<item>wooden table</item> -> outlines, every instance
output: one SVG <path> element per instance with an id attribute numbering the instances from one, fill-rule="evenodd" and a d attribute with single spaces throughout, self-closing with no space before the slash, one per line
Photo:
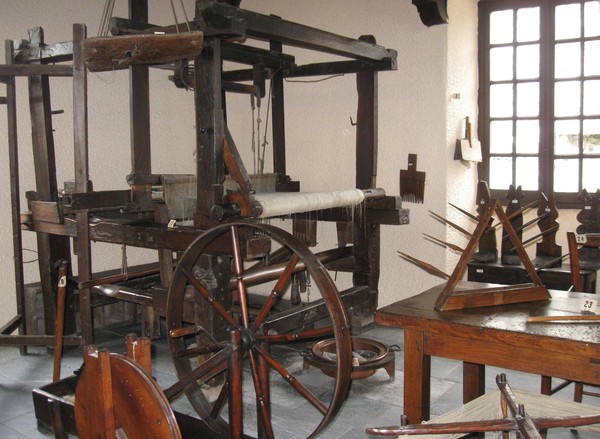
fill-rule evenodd
<path id="1" fill-rule="evenodd" d="M 430 419 L 430 387 L 431 355 L 463 361 L 463 404 L 484 393 L 485 365 L 600 385 L 600 324 L 594 322 L 564 323 L 526 323 L 527 316 L 579 314 L 581 299 L 598 297 L 588 294 L 551 290 L 552 300 L 500 306 L 440 312 L 434 310 L 433 305 L 444 285 L 440 285 L 415 296 L 381 308 L 375 313 L 375 322 L 380 325 L 403 328 L 405 345 L 404 384 L 404 412 L 411 424 Z M 471 282 L 460 282 L 457 289 L 487 286 L 491 285 Z"/>

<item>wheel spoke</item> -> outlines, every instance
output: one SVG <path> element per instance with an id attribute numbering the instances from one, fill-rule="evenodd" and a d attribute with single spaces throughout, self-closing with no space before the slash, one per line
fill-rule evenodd
<path id="1" fill-rule="evenodd" d="M 228 344 L 226 347 L 203 363 L 197 368 L 193 370 L 173 385 L 164 391 L 165 396 L 170 400 L 180 393 L 189 385 L 193 383 L 198 383 L 198 380 L 205 382 L 211 379 L 227 368 L 227 360 L 230 354 L 234 352 L 235 348 Z"/>
<path id="2" fill-rule="evenodd" d="M 282 295 L 299 260 L 298 254 L 294 254 L 286 266 L 283 272 L 277 281 L 271 293 L 262 308 L 252 326 L 252 330 L 256 331 L 262 323 L 274 305 Z"/>
<path id="3" fill-rule="evenodd" d="M 237 326 L 238 322 L 232 317 L 218 300 L 204 287 L 200 281 L 193 276 L 185 267 L 181 266 L 181 270 L 187 279 L 192 285 L 200 294 L 220 316 L 226 320 L 229 324 L 233 326 Z"/>
<path id="4" fill-rule="evenodd" d="M 292 374 L 281 364 L 276 360 L 265 350 L 259 346 L 255 346 L 256 351 L 266 360 L 268 364 L 280 374 L 295 390 L 318 410 L 321 414 L 325 415 L 328 411 L 328 407 L 323 404 L 316 395 L 315 395 L 307 388 Z"/>
<path id="5" fill-rule="evenodd" d="M 231 233 L 233 256 L 233 262 L 236 279 L 236 285 L 238 293 L 238 299 L 240 304 L 243 327 L 248 328 L 249 326 L 249 313 L 247 297 L 245 284 L 243 278 L 243 264 L 240 247 L 239 237 L 237 227 L 233 226 L 230 227 Z"/>
<path id="6" fill-rule="evenodd" d="M 216 419 L 219 415 L 224 405 L 228 398 L 229 386 L 227 381 L 225 381 L 219 393 L 219 395 L 212 408 L 210 415 L 211 419 Z"/>
<path id="7" fill-rule="evenodd" d="M 262 421 L 262 426 L 266 435 L 267 439 L 274 439 L 274 434 L 271 421 L 270 410 L 265 400 L 263 387 L 260 381 L 255 352 L 251 351 L 248 354 L 251 372 L 255 390 L 256 398 L 256 402 Z"/>
<path id="8" fill-rule="evenodd" d="M 177 352 L 177 357 L 180 358 L 190 357 L 194 356 L 207 354 L 219 351 L 228 345 L 225 341 L 220 343 L 213 343 L 202 346 L 196 346 L 185 349 Z"/>
<path id="9" fill-rule="evenodd" d="M 264 341 L 270 343 L 286 342 L 299 341 L 314 338 L 326 336 L 330 335 L 334 333 L 333 327 L 329 326 L 330 327 L 318 328 L 320 329 L 309 330 L 284 334 L 268 335 L 263 335 L 257 336 L 257 340 Z"/>

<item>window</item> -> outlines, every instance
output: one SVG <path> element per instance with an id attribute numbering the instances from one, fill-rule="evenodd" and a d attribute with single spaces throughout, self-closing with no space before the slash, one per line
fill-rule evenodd
<path id="1" fill-rule="evenodd" d="M 583 188 L 594 193 L 600 186 L 600 2 L 595 0 L 483 0 L 479 4 L 479 47 L 480 107 L 479 132 L 483 147 L 482 179 L 487 180 L 494 198 L 503 199 L 510 185 L 520 185 L 529 198 L 537 197 L 539 191 L 549 194 L 553 191 L 558 206 L 580 208 L 581 203 L 576 197 Z"/>

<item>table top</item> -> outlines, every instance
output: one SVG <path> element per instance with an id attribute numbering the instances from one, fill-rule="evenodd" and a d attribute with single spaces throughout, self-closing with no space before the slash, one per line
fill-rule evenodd
<path id="1" fill-rule="evenodd" d="M 375 322 L 379 325 L 416 329 L 421 331 L 470 338 L 520 346 L 535 346 L 572 355 L 576 354 L 600 359 L 600 321 L 560 322 L 529 323 L 525 320 L 530 316 L 563 315 L 581 315 L 582 300 L 589 299 L 597 300 L 597 295 L 554 290 L 550 290 L 551 299 L 547 300 L 514 304 L 447 311 L 435 311 L 434 304 L 445 284 L 441 284 L 417 295 L 381 308 L 375 312 Z M 460 291 L 497 285 L 474 282 L 460 281 L 455 291 Z"/>

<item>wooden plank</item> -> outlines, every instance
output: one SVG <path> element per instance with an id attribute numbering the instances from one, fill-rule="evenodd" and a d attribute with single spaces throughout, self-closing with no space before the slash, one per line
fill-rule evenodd
<path id="1" fill-rule="evenodd" d="M 131 190 L 99 191 L 83 193 L 75 193 L 71 195 L 72 199 L 71 208 L 74 210 L 98 209 L 123 206 L 131 202 Z"/>
<path id="2" fill-rule="evenodd" d="M 184 58 L 191 59 L 199 55 L 202 49 L 203 39 L 202 32 L 195 31 L 176 34 L 151 34 L 88 38 L 83 43 L 83 51 L 88 69 L 93 72 L 111 70 L 125 69 L 132 65 L 157 64 L 168 64 Z"/>
<path id="3" fill-rule="evenodd" d="M 34 227 L 36 222 L 47 222 L 57 224 L 62 224 L 62 218 L 59 211 L 57 202 L 39 201 L 35 201 L 33 200 L 29 202 L 29 208 L 33 214 Z"/>
<path id="4" fill-rule="evenodd" d="M 72 41 L 67 41 L 50 44 L 45 44 L 41 47 L 20 47 L 15 53 L 14 59 L 15 63 L 28 63 L 42 61 L 46 63 L 51 63 L 71 61 L 73 57 L 73 45 Z"/>
<path id="5" fill-rule="evenodd" d="M 69 77 L 73 75 L 72 66 L 68 65 L 36 64 L 12 64 L 8 65 L 0 65 L 0 75 L 5 76 L 29 76 L 42 75 L 46 76 Z"/>
<path id="6" fill-rule="evenodd" d="M 260 39 L 272 41 L 278 41 L 284 44 L 342 56 L 360 59 L 381 60 L 387 58 L 396 58 L 396 52 L 367 42 L 345 37 L 300 24 L 284 20 L 279 17 L 264 15 L 216 2 L 199 2 L 196 9 L 197 13 L 196 23 L 200 29 L 210 28 L 224 32 L 241 22 L 245 24 L 246 35 Z"/>

